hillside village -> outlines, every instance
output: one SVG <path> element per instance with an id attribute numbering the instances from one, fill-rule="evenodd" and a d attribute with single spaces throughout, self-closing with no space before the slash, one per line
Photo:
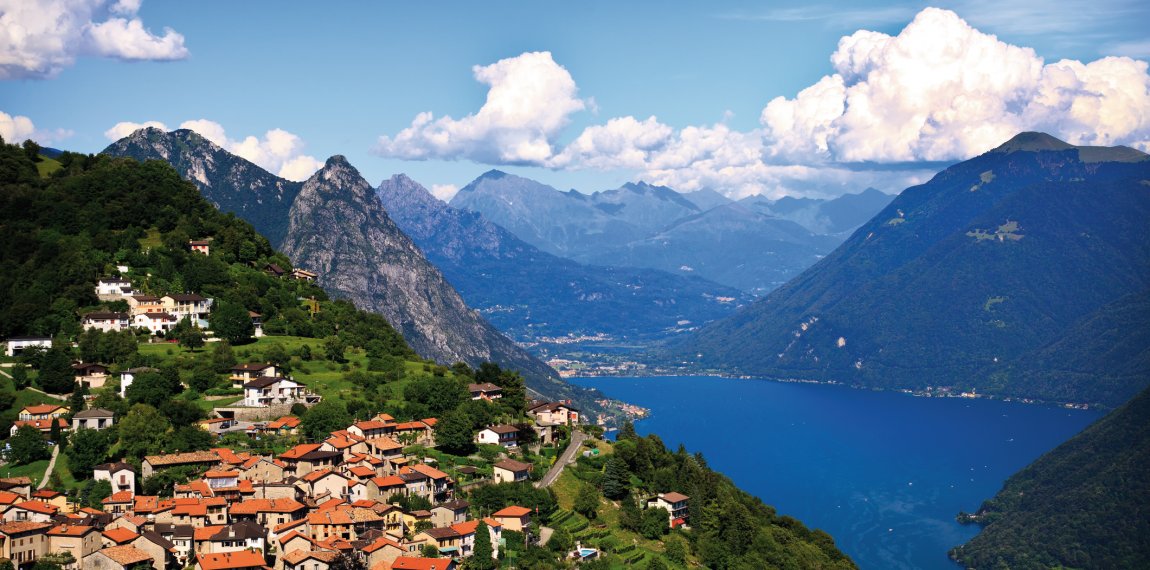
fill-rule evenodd
<path id="1" fill-rule="evenodd" d="M 615 442 L 602 439 L 603 428 L 586 423 L 598 413 L 533 392 L 518 373 L 488 362 L 446 365 L 421 358 L 386 319 L 328 295 L 313 282 L 318 274 L 294 266 L 248 224 L 217 210 L 166 163 L 67 153 L 47 160 L 32 143 L 0 146 L 0 304 L 0 432 L 6 434 L 0 466 L 0 569 L 155 568 L 338 570 L 456 568 L 792 567 L 855 568 L 828 535 L 775 512 L 683 449 L 671 452 L 656 435 L 640 436 L 625 422 Z"/>

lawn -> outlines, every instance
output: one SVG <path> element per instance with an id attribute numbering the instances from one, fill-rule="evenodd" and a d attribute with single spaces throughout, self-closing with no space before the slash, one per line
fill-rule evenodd
<path id="1" fill-rule="evenodd" d="M 291 359 L 292 377 L 326 399 L 347 401 L 362 397 L 362 387 L 347 380 L 346 375 L 355 371 L 367 371 L 368 359 L 364 351 L 357 349 L 348 350 L 345 355 L 347 362 L 337 363 L 323 359 L 323 339 L 289 336 L 265 336 L 250 344 L 232 347 L 238 363 L 267 361 L 265 354 L 276 346 L 288 354 L 295 354 L 303 345 L 308 345 L 315 358 L 304 362 L 294 355 Z M 208 356 L 212 349 L 212 342 L 194 352 L 175 343 L 158 342 L 139 345 L 139 352 L 143 355 L 157 358 L 161 366 L 176 365 L 183 370 L 182 376 L 187 380 L 194 360 Z M 409 361 L 405 363 L 405 378 L 387 385 L 390 392 L 389 403 L 402 401 L 403 390 L 409 382 L 406 377 L 424 372 L 425 362 Z M 198 405 L 206 410 L 231 404 L 243 398 L 239 396 L 233 400 L 197 401 Z"/>
<path id="2" fill-rule="evenodd" d="M 38 173 L 41 178 L 46 178 L 56 171 L 61 169 L 62 167 L 61 163 L 54 159 L 39 155 L 40 161 L 36 163 Z"/>
<path id="3" fill-rule="evenodd" d="M 7 465 L 3 466 L 2 471 L 4 477 L 17 477 L 26 476 L 32 479 L 34 489 L 42 478 L 50 460 L 40 460 L 24 465 Z"/>

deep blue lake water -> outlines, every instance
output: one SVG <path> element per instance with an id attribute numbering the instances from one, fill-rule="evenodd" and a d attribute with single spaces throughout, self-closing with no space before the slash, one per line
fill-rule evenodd
<path id="1" fill-rule="evenodd" d="M 724 473 L 745 490 L 810 526 L 830 532 L 838 546 L 866 570 L 921 569 L 957 570 L 945 552 L 975 536 L 978 527 L 957 525 L 954 516 L 961 510 L 972 512 L 998 491 L 1006 478 L 1101 417 L 1102 413 L 988 400 L 920 398 L 893 392 L 874 392 L 835 386 L 705 377 L 649 377 L 641 378 L 576 378 L 574 384 L 600 389 L 605 395 L 652 409 L 652 417 L 635 424 L 639 434 L 657 433 L 671 450 L 683 443 L 690 452 L 702 451 L 711 467 Z"/>

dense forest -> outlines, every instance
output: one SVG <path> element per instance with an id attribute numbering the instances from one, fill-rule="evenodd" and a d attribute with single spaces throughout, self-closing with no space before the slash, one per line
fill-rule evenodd
<path id="1" fill-rule="evenodd" d="M 954 549 L 951 554 L 958 561 L 972 568 L 1005 568 L 1024 570 L 1058 567 L 1097 569 L 1150 567 L 1150 388 L 1070 440 L 1051 451 L 1006 481 L 1001 491 L 974 515 L 960 514 L 959 521 L 985 524 L 983 531 L 965 545 Z"/>

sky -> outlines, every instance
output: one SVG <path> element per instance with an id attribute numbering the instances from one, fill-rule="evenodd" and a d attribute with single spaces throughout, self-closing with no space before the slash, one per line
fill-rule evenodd
<path id="1" fill-rule="evenodd" d="M 1131 146 L 1150 151 L 1150 2 L 1125 0 L 1038 2 L 967 0 L 933 3 L 868 0 L 846 3 L 713 1 L 453 2 L 163 2 L 155 0 L 0 0 L 0 136 L 11 142 L 30 138 L 60 149 L 94 153 L 143 125 L 189 129 L 285 178 L 305 180 L 331 155 L 344 154 L 373 185 L 401 171 L 445 198 L 492 167 L 559 187 L 592 193 L 639 179 L 685 191 L 710 188 L 735 198 L 754 194 L 829 197 L 874 187 L 892 194 L 927 179 L 942 166 L 983 153 L 1023 130 L 1042 130 L 1075 144 Z"/>

